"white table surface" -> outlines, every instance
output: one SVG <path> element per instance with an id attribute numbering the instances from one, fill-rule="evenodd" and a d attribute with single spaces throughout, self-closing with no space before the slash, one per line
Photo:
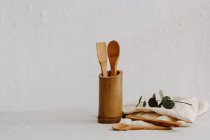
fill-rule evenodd
<path id="1" fill-rule="evenodd" d="M 196 121 L 192 126 L 183 128 L 176 128 L 170 131 L 150 130 L 121 131 L 113 131 L 110 124 L 97 124 L 96 114 L 95 110 L 91 110 L 90 108 L 82 109 L 77 108 L 73 109 L 56 111 L 30 112 L 0 112 L 0 140 L 82 140 L 86 139 L 95 140 L 154 140 L 162 140 L 166 139 L 175 140 L 181 139 L 200 140 L 210 140 L 210 121 L 209 112 L 200 117 Z"/>

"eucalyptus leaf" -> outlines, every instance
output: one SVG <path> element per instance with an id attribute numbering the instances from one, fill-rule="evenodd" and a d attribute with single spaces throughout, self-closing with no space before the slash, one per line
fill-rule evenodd
<path id="1" fill-rule="evenodd" d="M 162 101 L 170 100 L 172 99 L 168 96 L 164 96 L 162 99 Z"/>
<path id="2" fill-rule="evenodd" d="M 156 101 L 156 94 L 154 92 L 153 97 Z"/>
<path id="3" fill-rule="evenodd" d="M 141 103 L 142 97 L 141 95 L 138 102 L 138 104 L 136 106 L 137 108 L 140 103 Z"/>
<path id="4" fill-rule="evenodd" d="M 155 97 L 154 99 L 154 95 L 153 97 L 149 99 L 148 103 L 150 107 L 157 107 L 158 106 L 158 102 L 157 102 Z"/>
<path id="5" fill-rule="evenodd" d="M 147 106 L 146 105 L 146 101 L 143 102 L 143 107 Z"/>
<path id="6" fill-rule="evenodd" d="M 163 99 L 164 95 L 162 90 L 159 90 L 159 94 L 161 98 L 162 99 Z"/>
<path id="7" fill-rule="evenodd" d="M 172 109 L 175 105 L 175 103 L 171 100 L 167 100 L 162 103 L 164 108 L 168 109 Z"/>

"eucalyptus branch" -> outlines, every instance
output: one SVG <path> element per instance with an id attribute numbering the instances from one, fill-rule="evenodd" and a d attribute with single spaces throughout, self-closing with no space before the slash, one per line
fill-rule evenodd
<path id="1" fill-rule="evenodd" d="M 173 100 L 171 101 L 182 103 L 187 104 L 192 106 L 192 104 L 180 101 L 177 101 Z"/>
<path id="2" fill-rule="evenodd" d="M 189 105 L 193 106 L 192 105 L 192 104 L 180 101 L 172 100 L 171 101 L 182 103 Z M 161 100 L 156 100 L 159 101 L 163 101 Z"/>
<path id="3" fill-rule="evenodd" d="M 162 105 L 165 109 L 170 109 L 174 108 L 175 104 L 175 102 L 182 103 L 189 105 L 193 106 L 192 105 L 192 104 L 181 101 L 172 100 L 170 96 L 164 96 L 163 92 L 161 89 L 159 92 L 161 99 L 162 100 L 157 100 L 154 92 L 153 96 L 147 101 L 149 102 L 147 102 L 145 99 L 144 102 L 141 102 L 142 98 L 142 96 L 140 96 L 138 103 L 136 106 L 137 107 L 142 103 L 143 103 L 143 107 L 145 107 L 147 103 L 148 103 L 149 106 L 152 107 L 157 107 L 161 108 Z M 160 101 L 159 103 L 157 102 Z"/>
<path id="4" fill-rule="evenodd" d="M 136 107 L 141 103 L 142 97 L 143 96 L 140 96 L 138 104 L 137 103 Z"/>

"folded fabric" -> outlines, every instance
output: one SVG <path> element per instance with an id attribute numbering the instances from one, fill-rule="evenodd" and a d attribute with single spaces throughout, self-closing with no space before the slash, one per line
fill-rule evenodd
<path id="1" fill-rule="evenodd" d="M 173 97 L 172 99 L 174 100 L 188 103 L 193 105 L 188 105 L 183 103 L 175 102 L 175 104 L 174 108 L 170 109 L 166 109 L 162 107 L 161 108 L 155 107 L 149 107 L 148 105 L 145 107 L 141 106 L 143 105 L 141 103 L 137 108 L 136 106 L 138 102 L 138 101 L 128 103 L 123 106 L 123 113 L 126 114 L 130 114 L 140 112 L 155 112 L 161 115 L 167 115 L 178 119 L 187 123 L 191 123 L 196 120 L 197 117 L 203 114 L 208 111 L 209 107 L 209 102 L 200 100 L 194 97 L 185 98 L 187 97 Z"/>
<path id="2" fill-rule="evenodd" d="M 149 123 L 142 121 L 132 121 L 131 119 L 127 118 L 123 119 L 121 119 L 120 124 L 128 125 L 139 126 L 154 126 L 154 124 Z"/>

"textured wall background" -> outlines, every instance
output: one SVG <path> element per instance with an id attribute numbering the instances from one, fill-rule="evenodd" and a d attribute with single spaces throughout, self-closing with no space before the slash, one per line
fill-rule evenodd
<path id="1" fill-rule="evenodd" d="M 108 41 L 115 39 L 119 41 L 121 46 L 121 56 L 119 60 L 119 68 L 124 71 L 124 102 L 139 98 L 140 95 L 151 96 L 153 92 L 162 89 L 167 95 L 197 96 L 201 98 L 210 98 L 210 0 L 204 0 L 114 0 L 23 0 L 0 0 L 0 111 L 22 111 L 56 109 L 64 109 L 84 107 L 93 108 L 97 110 L 98 96 L 98 74 L 100 70 L 96 54 L 95 43 L 98 41 Z"/>

